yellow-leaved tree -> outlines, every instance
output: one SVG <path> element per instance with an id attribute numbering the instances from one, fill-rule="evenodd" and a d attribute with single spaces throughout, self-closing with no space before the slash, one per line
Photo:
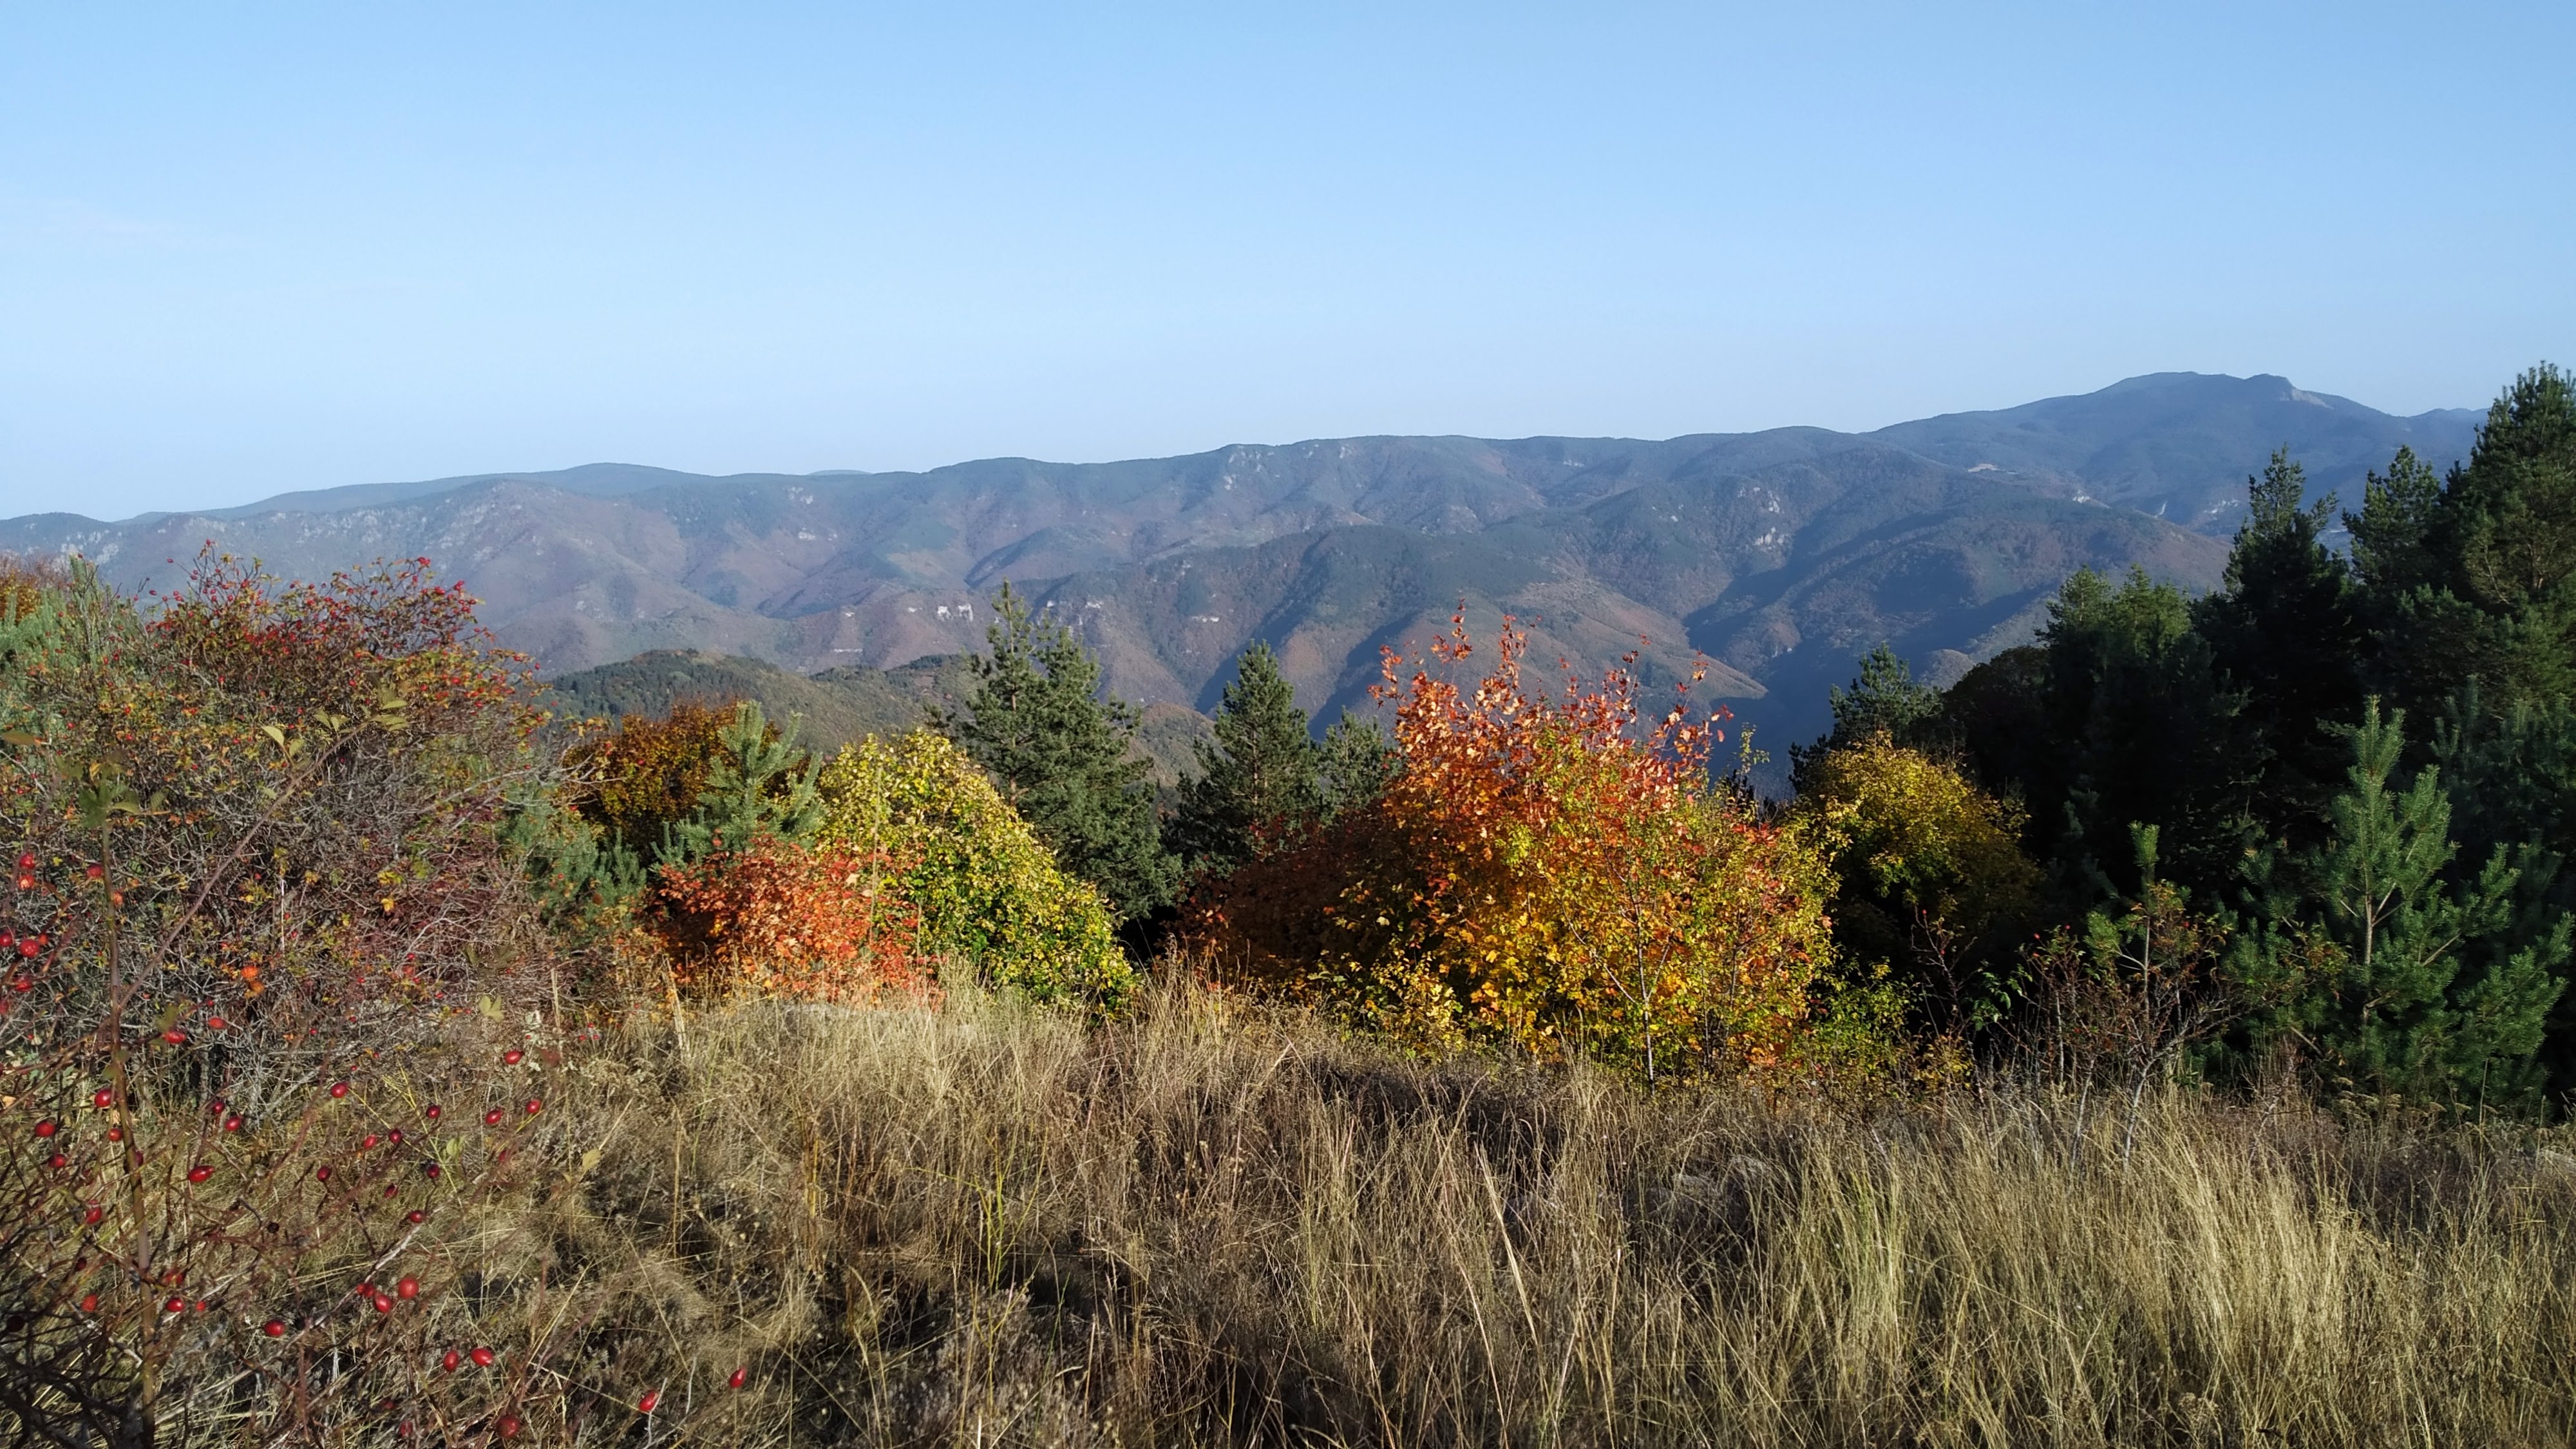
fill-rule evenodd
<path id="1" fill-rule="evenodd" d="M 1083 1001 L 1114 1010 L 1134 994 L 1138 975 L 1115 939 L 1106 903 L 1096 888 L 1068 875 L 972 760 L 939 734 L 920 729 L 891 740 L 874 736 L 844 748 L 819 779 L 828 808 L 818 841 L 824 846 L 891 860 L 898 892 L 918 913 L 920 954 L 969 966 L 996 984 L 1042 1001 Z"/>
<path id="2" fill-rule="evenodd" d="M 1467 690 L 1387 655 L 1380 697 L 1396 705 L 1401 768 L 1383 797 L 1300 847 L 1256 861 L 1195 904 L 1190 928 L 1217 964 L 1290 985 L 1374 1029 L 1427 1049 L 1491 1040 L 1551 1058 L 1577 1051 L 1654 1078 L 1784 1064 L 1806 1014 L 1809 986 L 1830 955 L 1824 864 L 1795 837 L 1762 822 L 1750 801 L 1711 785 L 1706 762 L 1717 732 L 1681 700 L 1660 716 L 1640 717 L 1633 675 L 1616 669 L 1596 688 L 1533 693 L 1522 682 L 1526 636 L 1506 621 L 1489 675 Z M 1448 674 L 1475 652 L 1460 618 L 1434 651 Z"/>
<path id="3" fill-rule="evenodd" d="M 2022 811 L 1981 791 L 1954 767 L 1879 733 L 1810 760 L 1793 821 L 1832 860 L 1840 883 L 1832 905 L 1838 940 L 1853 963 L 1887 965 L 1939 1030 L 1958 1031 L 1985 1026 L 2010 1004 L 2014 963 L 2037 904 L 2038 872 L 2019 847 Z"/>

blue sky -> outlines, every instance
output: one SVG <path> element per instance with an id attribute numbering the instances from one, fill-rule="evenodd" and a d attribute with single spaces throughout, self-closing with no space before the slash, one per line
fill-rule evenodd
<path id="1" fill-rule="evenodd" d="M 1851 428 L 2084 390 L 2145 370 L 2270 371 L 2395 412 L 2482 403 L 2533 360 L 2576 362 L 2576 113 L 2567 76 L 2576 5 L 1254 6 L 88 6 L 0 5 L 0 514 L 214 506 L 292 488 L 616 460 L 708 471 L 915 467 L 1003 453 L 1086 460 L 1365 432 L 1652 434 L 1810 423 Z"/>

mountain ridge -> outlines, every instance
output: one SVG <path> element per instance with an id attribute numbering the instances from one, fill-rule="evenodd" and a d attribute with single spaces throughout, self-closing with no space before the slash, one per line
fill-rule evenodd
<path id="1" fill-rule="evenodd" d="M 0 550 L 86 554 L 123 587 L 166 586 L 203 540 L 307 578 L 383 556 L 428 556 L 469 583 L 499 636 L 561 675 L 664 649 L 743 655 L 806 674 L 844 665 L 883 669 L 980 647 L 990 591 L 1007 577 L 1068 617 L 1101 654 L 1109 686 L 1138 702 L 1210 709 L 1244 643 L 1268 638 L 1308 709 L 1366 706 L 1381 647 L 1413 652 L 1463 604 L 1481 634 L 1512 613 L 1534 629 L 1533 656 L 1594 672 L 1633 647 L 1658 686 L 1688 671 L 1694 650 L 1714 661 L 1708 686 L 1776 740 L 1810 729 L 1853 656 L 1884 639 L 1937 674 L 2027 637 L 2067 571 L 2139 566 L 2195 589 L 2215 583 L 2242 482 L 2281 443 L 2303 457 L 2319 487 L 2346 489 L 2405 442 L 2441 466 L 2466 452 L 2475 414 L 2438 412 L 2399 419 L 2274 378 L 2160 373 L 2087 394 L 1852 433 L 1805 427 L 1660 439 L 1372 435 L 1083 464 L 985 458 L 918 472 L 696 475 L 626 463 L 306 491 L 239 507 L 104 523 L 61 513 L 0 520 Z"/>

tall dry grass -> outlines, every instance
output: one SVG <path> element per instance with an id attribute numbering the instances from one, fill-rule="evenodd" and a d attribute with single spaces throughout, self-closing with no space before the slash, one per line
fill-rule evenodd
<path id="1" fill-rule="evenodd" d="M 2124 1162 L 2118 1122 L 2077 1143 L 2068 1105 L 2034 1093 L 1963 1096 L 1941 1108 L 1854 1114 L 1723 1094 L 1650 1097 L 1588 1072 L 1420 1065 L 1188 989 L 1164 989 L 1133 1021 L 1101 1028 L 990 1003 L 857 1012 L 765 1007 L 639 1031 L 555 1089 L 571 1130 L 599 1148 L 584 1191 L 553 1211 L 557 1281 L 590 1280 L 602 1384 L 664 1386 L 663 1435 L 710 1443 L 1233 1444 L 2551 1444 L 2576 1432 L 2576 1177 L 2526 1138 L 2345 1128 L 2303 1107 L 2227 1108 L 2176 1097 L 2153 1107 Z"/>

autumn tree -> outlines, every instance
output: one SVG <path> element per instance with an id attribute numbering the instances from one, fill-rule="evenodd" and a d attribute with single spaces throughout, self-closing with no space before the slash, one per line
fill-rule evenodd
<path id="1" fill-rule="evenodd" d="M 819 838 L 824 847 L 883 858 L 890 863 L 888 884 L 919 917 L 921 953 L 944 969 L 961 969 L 1040 1002 L 1081 1002 L 1109 1009 L 1125 1004 L 1137 987 L 1136 973 L 1114 938 L 1111 915 L 1096 886 L 1067 874 L 969 757 L 939 734 L 920 729 L 891 740 L 873 736 L 844 748 L 819 778 L 826 811 Z"/>
<path id="2" fill-rule="evenodd" d="M 1838 946 L 1852 964 L 1885 963 L 1925 1007 L 1934 1028 L 1960 1033 L 1989 1024 L 2010 1006 L 2018 941 L 2037 912 L 2038 871 L 2020 850 L 2020 810 L 1983 793 L 1951 766 L 1880 734 L 1809 757 L 1794 818 L 1831 855 L 1838 884 L 1831 909 Z"/>
<path id="3" fill-rule="evenodd" d="M 1649 1079 L 1779 1063 L 1805 1015 L 1807 986 L 1827 956 L 1821 861 L 1734 796 L 1711 788 L 1705 762 L 1717 729 L 1683 697 L 1657 715 L 1641 710 L 1632 673 L 1615 669 L 1598 688 L 1535 692 L 1524 685 L 1525 634 L 1505 623 L 1489 673 L 1468 687 L 1451 682 L 1478 652 L 1460 618 L 1408 678 L 1401 657 L 1387 652 L 1379 697 L 1395 708 L 1401 764 L 1374 805 L 1352 811 L 1303 847 L 1254 861 L 1195 906 L 1190 928 L 1217 964 L 1319 1001 L 1359 1023 L 1426 1051 L 1486 1040 L 1550 1058 L 1578 1052 L 1622 1065 Z"/>

